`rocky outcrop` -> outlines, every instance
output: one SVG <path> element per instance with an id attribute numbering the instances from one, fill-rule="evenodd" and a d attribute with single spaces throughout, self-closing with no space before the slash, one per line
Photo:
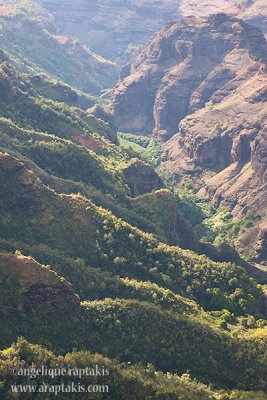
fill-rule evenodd
<path id="1" fill-rule="evenodd" d="M 21 255 L 14 254 L 0 253 L 0 285 L 2 293 L 5 292 L 6 296 L 4 305 L 1 301 L 0 314 L 28 312 L 41 312 L 45 313 L 72 312 L 78 312 L 80 303 L 79 298 L 75 293 L 71 285 L 64 279 L 59 276 L 47 267 L 43 266 L 30 257 L 25 257 Z M 16 293 L 12 292 L 16 287 Z"/>
<path id="2" fill-rule="evenodd" d="M 259 78 L 258 90 L 264 90 L 264 66 L 267 60 L 266 51 L 266 42 L 261 32 L 257 29 L 241 21 L 221 14 L 207 18 L 188 18 L 178 23 L 169 24 L 161 31 L 153 37 L 140 55 L 131 66 L 131 73 L 119 82 L 113 93 L 112 110 L 115 115 L 117 124 L 121 130 L 131 132 L 152 133 L 163 140 L 168 139 L 178 131 L 178 125 L 186 116 L 204 108 L 207 102 L 211 102 L 210 106 L 220 103 L 223 99 L 236 91 L 240 86 L 256 76 L 262 74 Z M 218 135 L 226 129 L 217 119 L 214 129 Z M 187 129 L 182 124 L 181 131 Z M 253 95 L 254 104 L 258 102 Z M 186 122 L 190 124 L 189 118 Z"/>
<path id="3" fill-rule="evenodd" d="M 87 115 L 93 116 L 94 117 L 106 123 L 110 131 L 113 136 L 113 138 L 117 138 L 117 135 L 118 129 L 115 123 L 114 117 L 110 111 L 109 110 L 98 105 L 94 105 L 94 106 L 86 110 Z M 117 140 L 113 140 L 113 142 L 117 142 Z"/>
<path id="4" fill-rule="evenodd" d="M 198 242 L 191 225 L 189 223 L 182 215 L 180 211 L 174 194 L 168 189 L 160 189 L 147 194 L 133 198 L 128 198 L 129 206 L 141 215 L 145 216 L 158 227 L 158 232 L 166 241 L 172 245 L 177 245 L 180 247 L 193 250 L 197 252 L 201 252 L 201 246 Z"/>
<path id="5" fill-rule="evenodd" d="M 179 8 L 180 12 L 183 17 L 190 16 L 195 15 L 193 16 L 204 17 L 216 13 L 223 12 L 229 15 L 236 17 L 241 18 L 252 24 L 257 26 L 261 28 L 266 35 L 267 31 L 267 4 L 265 0 L 247 0 L 243 1 L 235 0 L 222 0 L 215 2 L 212 0 L 181 0 Z"/>
<path id="6" fill-rule="evenodd" d="M 122 171 L 123 177 L 130 190 L 130 196 L 134 197 L 148 193 L 152 192 L 163 187 L 164 186 L 162 181 L 153 168 L 148 166 L 142 161 L 138 159 L 133 159 L 129 165 Z"/>

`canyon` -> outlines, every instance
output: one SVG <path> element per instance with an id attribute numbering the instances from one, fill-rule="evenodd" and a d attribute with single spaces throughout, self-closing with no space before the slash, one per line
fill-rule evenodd
<path id="1" fill-rule="evenodd" d="M 267 46 L 264 28 L 266 14 L 262 0 L 247 1 L 223 0 L 218 5 L 210 1 L 84 0 L 0 0 L 0 363 L 0 399 L 14 399 L 13 387 L 21 389 L 22 377 L 13 372 L 44 366 L 80 370 L 96 365 L 109 372 L 104 378 L 109 392 L 95 394 L 99 400 L 179 399 L 184 400 L 266 400 L 267 320 L 266 284 L 267 232 L 266 212 L 267 148 Z M 23 385 L 33 388 L 91 385 L 102 388 L 104 379 L 95 376 L 23 376 Z M 57 393 L 60 399 L 88 399 L 88 393 Z M 46 399 L 54 399 L 54 393 L 46 393 Z M 31 392 L 25 398 L 40 396 Z"/>
<path id="2" fill-rule="evenodd" d="M 125 77 L 121 80 L 113 91 L 111 108 L 120 131 L 151 135 L 164 142 L 165 156 L 159 168 L 159 172 L 168 182 L 177 185 L 183 185 L 190 180 L 198 187 L 202 196 L 209 196 L 217 206 L 230 206 L 234 217 L 241 218 L 247 215 L 254 215 L 254 231 L 249 230 L 242 240 L 242 246 L 249 247 L 263 242 L 265 248 L 266 232 L 265 216 L 266 208 L 266 158 L 267 76 L 267 45 L 264 36 L 259 29 L 238 19 L 220 14 L 208 18 L 196 17 L 187 17 L 180 22 L 169 24 L 152 38 L 131 65 Z"/>
<path id="3" fill-rule="evenodd" d="M 134 58 L 149 38 L 166 24 L 187 16 L 206 16 L 222 12 L 246 20 L 259 27 L 266 33 L 266 2 L 262 0 L 250 0 L 246 1 L 230 0 L 224 0 L 216 3 L 208 0 L 163 0 L 159 1 L 141 0 L 115 0 L 111 2 L 107 0 L 78 0 L 74 2 L 67 0 L 61 0 L 57 2 L 50 0 L 37 0 L 38 3 L 53 15 L 55 24 L 60 34 L 68 35 L 78 39 L 82 43 L 88 46 L 95 52 L 105 57 L 116 61 L 121 65 L 126 64 Z"/>

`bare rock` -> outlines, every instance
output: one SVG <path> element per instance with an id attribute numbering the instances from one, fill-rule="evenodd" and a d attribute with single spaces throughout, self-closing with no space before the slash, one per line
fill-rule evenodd
<path id="1" fill-rule="evenodd" d="M 136 197 L 148 193 L 152 192 L 161 188 L 164 186 L 162 181 L 153 168 L 152 168 L 147 165 L 142 161 L 138 159 L 133 159 L 129 165 L 122 172 L 125 180 L 130 190 L 131 197 Z"/>
<path id="2" fill-rule="evenodd" d="M 59 276 L 47 267 L 43 266 L 30 257 L 25 257 L 21 255 L 17 255 L 4 253 L 0 253 L 0 285 L 8 294 L 8 289 L 11 289 L 13 281 L 16 286 L 16 294 L 10 292 L 10 298 L 7 298 L 6 305 L 2 305 L 0 313 L 9 311 L 29 312 L 35 310 L 41 310 L 45 313 L 72 312 L 78 312 L 80 303 L 79 298 L 75 293 L 71 285 L 64 279 Z"/>
<path id="3" fill-rule="evenodd" d="M 245 99 L 247 103 L 258 104 L 265 101 L 265 68 L 267 60 L 266 50 L 267 45 L 263 35 L 260 30 L 241 21 L 222 14 L 209 17 L 208 19 L 189 17 L 178 23 L 170 23 L 150 40 L 139 57 L 137 57 L 131 67 L 131 73 L 119 82 L 113 93 L 112 110 L 116 118 L 116 123 L 121 130 L 146 134 L 152 133 L 162 140 L 167 140 L 180 130 L 178 126 L 181 122 L 180 131 L 186 131 L 192 124 L 189 117 L 184 121 L 188 115 L 207 108 L 209 102 L 209 113 L 228 96 L 235 93 L 250 80 L 255 79 L 251 84 L 251 89 L 255 89 L 254 85 L 257 77 L 257 92 L 251 93 L 245 88 L 248 95 Z M 228 127 L 215 117 L 212 122 L 214 134 L 221 134 Z M 206 126 L 198 133 L 209 135 L 210 127 Z"/>

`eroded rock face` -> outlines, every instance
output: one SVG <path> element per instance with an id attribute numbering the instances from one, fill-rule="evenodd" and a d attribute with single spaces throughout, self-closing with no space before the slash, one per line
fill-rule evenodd
<path id="1" fill-rule="evenodd" d="M 216 2 L 212 0 L 181 0 L 179 8 L 180 12 L 183 17 L 188 16 L 206 16 L 220 12 L 223 12 L 232 16 L 244 19 L 248 22 L 261 28 L 266 35 L 267 31 L 267 4 L 265 0 L 247 0 L 243 1 L 235 0 L 221 0 Z"/>
<path id="2" fill-rule="evenodd" d="M 43 313 L 74 312 L 78 312 L 80 303 L 79 298 L 75 293 L 71 285 L 64 279 L 60 277 L 51 270 L 41 265 L 31 258 L 20 255 L 16 255 L 4 253 L 0 253 L 0 282 L 1 290 L 6 291 L 7 296 L 6 300 L 6 304 L 2 305 L 0 312 L 4 314 L 10 312 L 30 312 L 35 310 L 41 309 Z M 16 293 L 12 293 L 13 288 L 16 287 Z"/>
<path id="3" fill-rule="evenodd" d="M 150 167 L 143 162 L 138 159 L 133 159 L 130 165 L 122 171 L 125 180 L 130 190 L 130 196 L 134 197 L 148 193 L 152 192 L 163 187 L 164 186 L 162 181 L 153 168 Z"/>
<path id="4" fill-rule="evenodd" d="M 265 243 L 261 228 L 267 207 L 266 184 L 266 128 L 265 124 L 267 116 L 267 45 L 263 34 L 256 28 L 229 16 L 221 14 L 206 19 L 189 17 L 180 23 L 169 25 L 153 38 L 131 68 L 131 74 L 120 82 L 114 92 L 112 107 L 120 130 L 152 133 L 165 143 L 165 157 L 160 167 L 161 174 L 179 185 L 190 179 L 200 190 L 200 195 L 207 196 L 217 205 L 231 207 L 234 218 L 241 219 L 249 216 L 253 219 L 252 228 L 239 238 L 242 247 L 249 250 L 249 256 L 261 258 L 264 252 L 259 244 Z"/>
<path id="5" fill-rule="evenodd" d="M 109 110 L 98 105 L 94 105 L 94 106 L 86 110 L 87 115 L 90 115 L 106 123 L 111 132 L 113 136 L 113 140 L 112 141 L 117 143 L 117 135 L 118 129 L 116 125 L 114 120 L 114 116 L 112 114 Z"/>
<path id="6" fill-rule="evenodd" d="M 266 263 L 266 229 L 262 229 L 266 224 L 267 194 L 267 178 L 266 174 L 267 160 L 267 132 L 265 122 L 267 114 L 266 104 L 256 102 L 258 87 L 266 83 L 266 77 L 259 75 L 246 89 L 250 95 L 248 103 L 241 95 L 244 91 L 229 97 L 218 106 L 219 118 L 227 128 L 219 136 L 211 135 L 207 137 L 199 135 L 196 133 L 210 126 L 216 113 L 204 109 L 192 115 L 193 123 L 183 128 L 184 135 L 177 134 L 165 144 L 168 155 L 167 159 L 161 166 L 161 172 L 166 175 L 166 171 L 182 183 L 191 172 L 195 175 L 189 175 L 200 189 L 199 195 L 211 198 L 216 206 L 230 207 L 233 216 L 237 221 L 249 217 L 251 221 L 244 231 L 237 237 L 236 245 L 250 257 Z M 198 176 L 195 172 L 198 167 Z M 185 120 L 180 124 L 184 126 Z M 252 93 L 256 93 L 255 98 Z"/>
<path id="7" fill-rule="evenodd" d="M 148 133 L 152 133 L 162 140 L 167 140 L 177 132 L 179 123 L 188 115 L 204 108 L 207 102 L 211 102 L 210 106 L 218 104 L 230 94 L 235 92 L 241 85 L 262 72 L 261 80 L 265 75 L 264 68 L 267 59 L 266 52 L 266 42 L 262 33 L 256 28 L 234 18 L 229 17 L 223 14 L 218 14 L 207 19 L 189 17 L 178 23 L 171 23 L 153 37 L 144 50 L 131 66 L 131 73 L 119 82 L 113 94 L 112 108 L 119 128 L 124 131 Z M 264 100 L 264 83 L 258 85 L 258 96 Z M 225 130 L 223 125 L 217 119 L 215 128 L 218 134 Z M 253 97 L 254 104 L 259 102 L 255 93 Z M 182 124 L 179 131 L 183 131 L 188 127 Z M 190 118 L 185 123 L 190 125 Z"/>

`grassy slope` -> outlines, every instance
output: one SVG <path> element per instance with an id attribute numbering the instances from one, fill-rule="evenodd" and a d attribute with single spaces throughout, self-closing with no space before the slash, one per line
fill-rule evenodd
<path id="1" fill-rule="evenodd" d="M 218 307 L 227 308 L 238 313 L 254 312 L 259 315 L 262 305 L 261 295 L 254 282 L 251 281 L 242 269 L 229 264 L 216 264 L 204 256 L 198 256 L 192 252 L 184 251 L 161 244 L 151 235 L 146 234 L 118 219 L 104 209 L 97 207 L 86 199 L 78 196 L 59 195 L 45 186 L 15 158 L 2 154 L 1 159 L 1 180 L 3 184 L 1 189 L 1 205 L 2 213 L 0 234 L 4 238 L 33 245 L 42 243 L 53 249 L 57 249 L 70 257 L 83 257 L 92 267 L 99 267 L 122 275 L 144 280 L 148 280 L 179 291 L 186 291 L 191 294 L 204 306 L 210 308 L 213 303 Z M 238 290 L 239 284 L 243 288 Z M 247 298 L 251 294 L 251 301 Z"/>
<path id="2" fill-rule="evenodd" d="M 81 384 L 88 386 L 88 384 L 109 384 L 109 394 L 97 395 L 97 400 L 108 399 L 124 400 L 126 395 L 128 400 L 153 400 L 156 398 L 159 400 L 174 399 L 187 400 L 219 400 L 223 398 L 225 400 L 251 400 L 256 398 L 259 400 L 263 400 L 267 397 L 262 393 L 244 393 L 235 391 L 230 394 L 225 392 L 212 390 L 208 387 L 193 380 L 191 380 L 188 374 L 184 374 L 181 378 L 177 375 L 165 374 L 158 372 L 151 366 L 145 368 L 121 364 L 98 355 L 94 355 L 88 352 L 76 352 L 67 354 L 65 357 L 59 357 L 37 345 L 32 345 L 21 338 L 16 344 L 0 353 L 0 370 L 5 381 L 5 385 L 1 387 L 0 394 L 4 395 L 6 400 L 13 399 L 12 395 L 8 392 L 10 384 L 21 383 L 18 378 L 15 383 L 14 378 L 6 367 L 12 365 L 18 369 L 22 367 L 29 368 L 44 363 L 54 368 L 62 367 L 62 361 L 67 369 L 84 368 L 88 367 L 93 368 L 96 364 L 109 370 L 109 376 L 101 377 L 84 377 L 80 380 Z M 87 399 L 89 395 L 80 393 L 71 395 L 71 399 Z M 31 379 L 27 378 L 24 383 L 33 384 L 41 384 L 40 378 L 35 378 Z M 48 378 L 44 380 L 46 384 L 54 384 L 63 383 L 56 379 Z M 58 399 L 65 399 L 69 396 L 65 394 L 58 394 Z M 62 381 L 66 384 L 69 384 L 69 379 L 65 377 Z M 46 399 L 53 399 L 55 394 L 49 394 Z M 24 394 L 25 399 L 31 398 L 30 395 Z"/>
<path id="3" fill-rule="evenodd" d="M 8 5 L 4 2 L 0 2 L 0 30 L 2 37 L 1 44 L 1 48 L 9 54 L 14 64 L 24 71 L 33 74 L 39 73 L 44 73 L 56 79 L 61 79 L 73 87 L 89 94 L 95 94 L 114 85 L 117 79 L 117 70 L 114 64 L 92 53 L 88 49 L 84 49 L 79 43 L 67 38 L 59 37 L 54 34 L 55 30 L 52 17 L 43 9 L 32 2 L 19 0 L 21 1 L 9 1 Z M 38 51 L 33 50 L 38 48 Z"/>
<path id="4" fill-rule="evenodd" d="M 210 323 L 202 321 L 198 316 L 165 310 L 152 301 L 148 302 L 121 299 L 85 302 L 77 310 L 76 299 L 70 289 L 54 274 L 32 260 L 17 256 L 8 256 L 0 254 L 1 279 L 4 283 L 5 306 L 2 311 L 3 315 L 0 321 L 2 328 L 1 346 L 6 345 L 18 335 L 23 335 L 33 342 L 39 342 L 60 353 L 69 351 L 75 346 L 78 350 L 87 349 L 93 352 L 99 352 L 110 357 L 116 357 L 122 362 L 130 362 L 152 363 L 161 370 L 176 372 L 180 374 L 190 370 L 193 377 L 227 387 L 251 388 L 255 389 L 265 387 L 264 364 L 264 351 L 266 351 L 266 343 L 255 338 L 241 339 L 233 339 L 229 334 L 220 332 Z M 42 293 L 35 290 L 36 282 L 42 282 Z M 3 323 L 8 312 L 10 314 L 8 322 Z M 51 285 L 55 298 L 51 297 Z M 64 320 L 59 316 L 64 312 Z"/>

